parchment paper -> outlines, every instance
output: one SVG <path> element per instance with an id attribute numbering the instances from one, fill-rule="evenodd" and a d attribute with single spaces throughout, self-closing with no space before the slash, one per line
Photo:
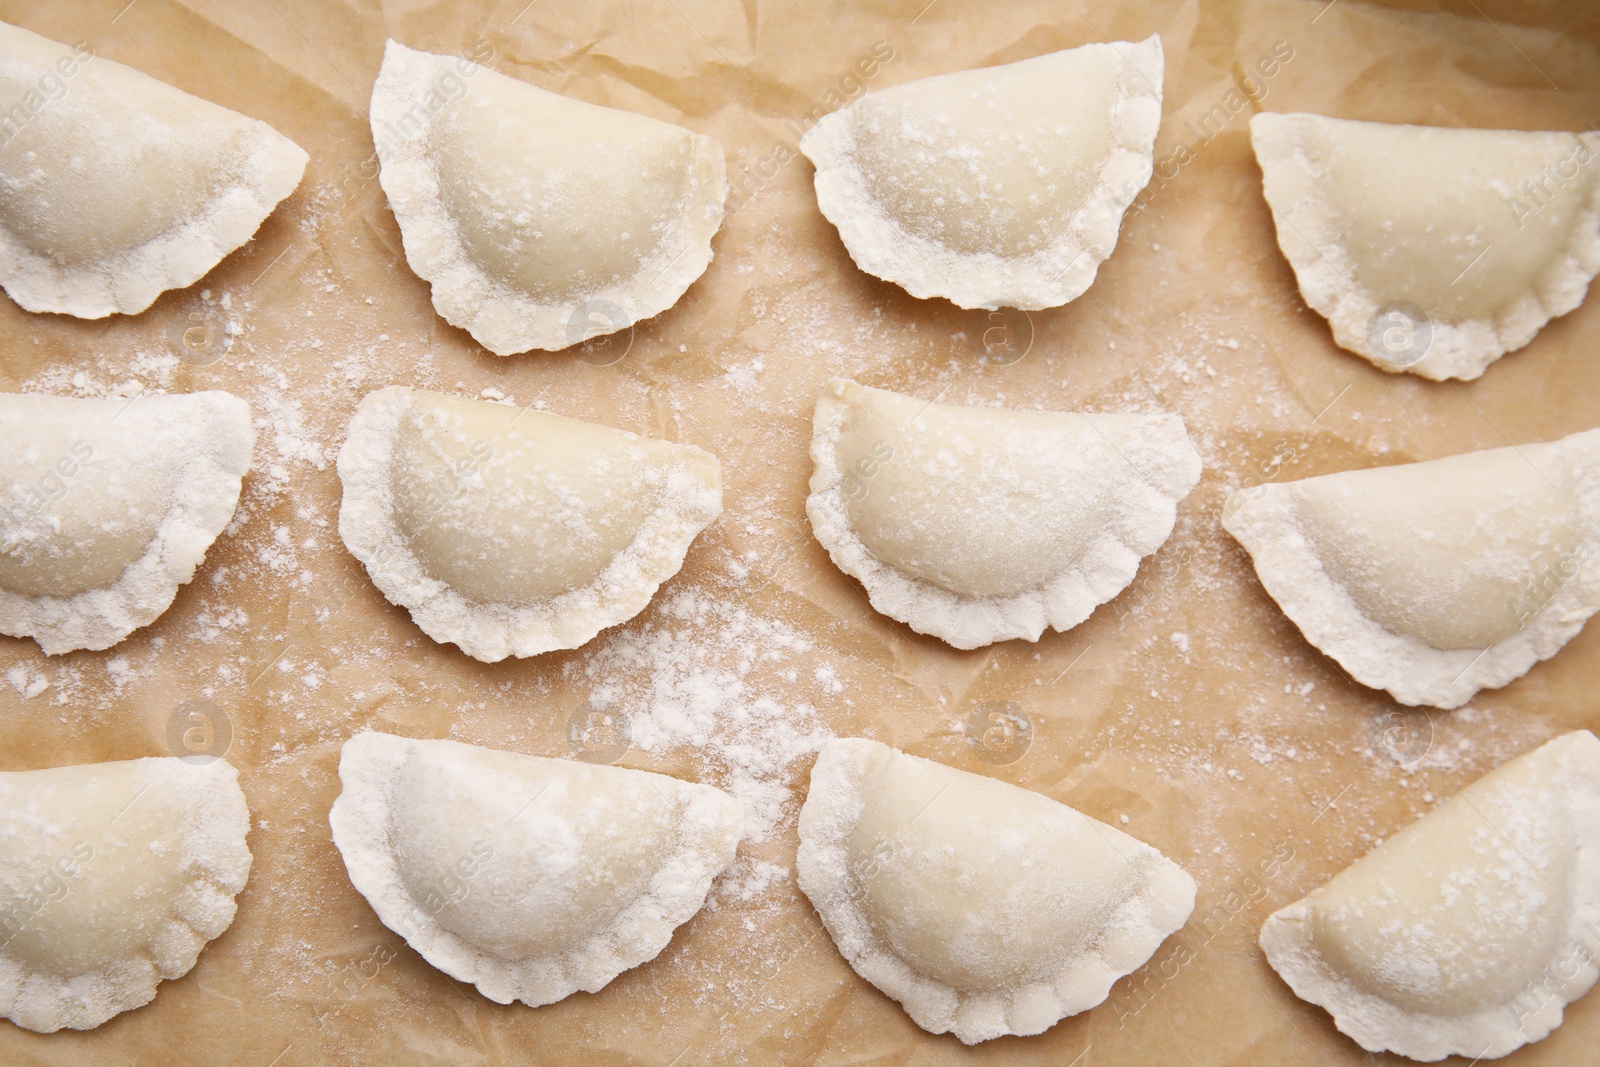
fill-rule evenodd
<path id="1" fill-rule="evenodd" d="M 1276 978 L 1253 943 L 1260 921 L 1489 768 L 1564 730 L 1599 725 L 1600 630 L 1592 625 L 1555 658 L 1456 713 L 1413 712 L 1351 682 L 1268 601 L 1217 515 L 1232 487 L 1559 436 L 1600 425 L 1600 297 L 1466 385 L 1388 376 L 1336 347 L 1277 249 L 1245 125 L 1256 108 L 1444 125 L 1578 130 L 1600 119 L 1600 16 L 1588 5 L 1480 0 L 1380 7 L 1351 0 L 1173 0 L 1121 6 L 1099 0 L 883 0 L 853 5 L 710 0 L 357 3 L 353 0 L 25 0 L 0 4 L 0 16 L 272 123 L 312 154 L 306 181 L 241 252 L 140 316 L 92 322 L 28 314 L 0 299 L 0 388 L 95 396 L 120 389 L 227 389 L 251 401 L 261 432 L 239 517 L 164 618 L 109 651 L 45 658 L 32 642 L 0 638 L 0 767 L 23 769 L 223 746 L 249 797 L 255 863 L 234 924 L 150 1004 L 88 1032 L 40 1036 L 0 1023 L 0 1061 L 9 1064 L 942 1064 L 1351 1064 L 1374 1061 Z M 742 788 L 775 822 L 660 957 L 590 994 L 539 1009 L 495 1004 L 432 968 L 382 925 L 349 883 L 327 827 L 341 741 L 364 727 L 549 755 L 594 755 L 588 716 L 598 703 L 636 736 L 619 763 Z M 848 968 L 793 884 L 794 820 L 816 743 L 829 732 L 865 735 L 1062 799 L 1159 847 L 1198 879 L 1196 919 L 1098 1007 L 1037 1036 L 970 1047 L 926 1033 Z M 365 109 L 386 35 L 429 51 L 467 55 L 487 43 L 491 67 L 537 85 L 691 126 L 725 145 L 734 194 L 711 268 L 671 311 L 587 352 L 495 358 L 435 315 L 374 177 Z M 335 458 L 349 414 L 365 392 L 394 382 L 511 399 L 713 449 L 724 461 L 727 508 L 650 610 L 581 650 L 489 666 L 429 640 L 375 590 L 338 540 Z M 961 653 L 878 616 L 811 538 L 803 517 L 811 404 L 831 375 L 946 400 L 1056 409 L 1177 411 L 1207 463 L 1171 540 L 1118 599 L 1071 632 Z M 807 121 L 867 89 L 1151 31 L 1162 34 L 1167 64 L 1156 177 L 1088 294 L 1060 310 L 994 317 L 912 297 L 857 270 L 817 208 L 797 139 Z M 1552 1037 L 1507 1059 L 1523 1065 L 1591 1063 L 1600 1039 L 1600 995 L 1589 995 Z M 996 708 L 1026 720 L 1028 730 L 986 735 Z"/>

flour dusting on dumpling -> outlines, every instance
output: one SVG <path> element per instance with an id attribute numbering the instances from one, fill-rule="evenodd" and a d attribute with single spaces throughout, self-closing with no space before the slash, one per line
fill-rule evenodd
<path id="1" fill-rule="evenodd" d="M 437 641 L 455 643 L 470 655 L 488 662 L 580 646 L 603 630 L 642 612 L 661 584 L 680 570 L 691 541 L 721 512 L 721 469 L 716 457 L 700 449 L 535 410 L 394 386 L 372 392 L 358 406 L 337 463 L 344 494 L 339 517 L 339 534 L 390 601 L 407 607 L 418 625 Z"/>
<path id="2" fill-rule="evenodd" d="M 1441 128 L 1344 120 L 1309 114 L 1260 114 L 1251 119 L 1251 134 L 1281 248 L 1294 270 L 1305 302 L 1330 322 L 1337 343 L 1387 371 L 1413 373 L 1433 380 L 1478 378 L 1492 361 L 1529 343 L 1546 322 L 1578 307 L 1600 266 L 1600 134 Z"/>
<path id="3" fill-rule="evenodd" d="M 367 731 L 344 744 L 339 769 L 342 788 L 328 819 L 352 881 L 385 924 L 403 936 L 428 962 L 500 1003 L 550 1004 L 580 990 L 596 993 L 618 975 L 659 955 L 679 926 L 700 910 L 714 878 L 733 860 L 744 818 L 740 804 L 721 790 L 651 772 L 523 755 L 445 740 L 417 740 Z"/>
<path id="4" fill-rule="evenodd" d="M 86 319 L 145 311 L 163 291 L 191 285 L 251 238 L 264 220 L 299 184 L 309 157 L 301 148 L 266 124 L 187 93 L 84 49 L 75 49 L 0 22 L 0 112 L 8 116 L 0 146 L 0 280 L 10 297 L 28 311 L 65 313 Z"/>
<path id="5" fill-rule="evenodd" d="M 723 151 L 715 140 L 667 122 L 554 94 L 461 59 L 411 50 L 390 40 L 372 97 L 370 119 L 381 165 L 380 179 L 401 229 L 407 262 L 431 286 L 438 313 L 497 355 L 560 349 L 628 327 L 670 308 L 712 260 L 711 239 L 721 225 L 727 189 Z"/>
<path id="6" fill-rule="evenodd" d="M 962 307 L 1041 309 L 1065 304 L 1085 292 L 1115 246 L 1123 213 L 1151 177 L 1153 148 L 1162 108 L 1163 53 L 1159 38 L 1091 44 L 1009 64 L 930 77 L 873 93 L 823 118 L 802 137 L 801 150 L 815 163 L 818 207 L 835 226 L 856 265 L 921 297 L 944 297 Z"/>
<path id="7" fill-rule="evenodd" d="M 876 610 L 963 649 L 1014 638 L 1036 640 L 1047 626 L 1062 631 L 1078 624 L 1131 583 L 1142 558 L 1157 550 L 1173 531 L 1177 505 L 1199 481 L 1202 463 L 1177 415 L 1024 411 L 934 403 L 836 378 L 826 384 L 815 410 L 811 449 L 814 467 L 806 509 L 815 534 L 840 568 L 863 583 Z"/>

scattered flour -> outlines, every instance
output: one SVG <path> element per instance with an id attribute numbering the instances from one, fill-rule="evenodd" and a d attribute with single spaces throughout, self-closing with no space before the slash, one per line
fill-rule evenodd
<path id="1" fill-rule="evenodd" d="M 795 809 L 800 784 L 793 781 L 793 765 L 816 752 L 832 736 L 811 704 L 786 701 L 781 694 L 765 692 L 749 678 L 757 664 L 777 665 L 811 650 L 810 643 L 784 622 L 758 617 L 743 607 L 706 592 L 690 589 L 669 594 L 658 613 L 666 622 L 618 631 L 603 638 L 592 656 L 568 668 L 594 683 L 590 703 L 623 711 L 630 719 L 633 744 L 643 752 L 659 755 L 685 747 L 697 748 L 708 762 L 711 779 L 746 804 L 746 836 L 755 842 L 764 842 Z M 759 885 L 768 877 L 746 871 L 744 885 Z"/>

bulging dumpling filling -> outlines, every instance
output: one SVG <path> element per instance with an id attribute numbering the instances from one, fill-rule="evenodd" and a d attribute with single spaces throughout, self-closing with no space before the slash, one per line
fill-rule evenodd
<path id="1" fill-rule="evenodd" d="M 1175 415 L 1101 414 L 1026 411 L 942 405 L 836 378 L 826 385 L 815 410 L 808 514 L 815 534 L 841 569 L 864 584 L 874 609 L 961 649 L 1013 638 L 1036 640 L 1047 626 L 1061 631 L 1076 625 L 1130 584 L 1142 558 L 1159 548 L 1174 529 L 1176 506 L 1198 482 L 1202 463 Z"/>
<path id="2" fill-rule="evenodd" d="M 276 206 L 297 187 L 308 159 L 304 151 L 266 124 L 183 92 L 127 67 L 0 22 L 0 112 L 9 116 L 0 148 L 0 285 L 24 309 L 93 318 L 142 312 L 165 290 L 189 286 L 251 237 Z"/>
<path id="3" fill-rule="evenodd" d="M 862 977 L 901 1003 L 919 1026 L 933 1033 L 951 1032 L 968 1045 L 1004 1035 L 1033 1035 L 1104 1000 L 1114 982 L 1142 965 L 1190 916 L 1196 895 L 1193 878 L 1152 847 L 1040 794 L 912 756 L 864 738 L 829 740 L 820 752 L 800 819 L 799 881 L 847 961 Z"/>
<path id="4" fill-rule="evenodd" d="M 181 977 L 193 967 L 202 948 L 229 927 L 253 860 L 246 844 L 250 816 L 233 767 L 221 759 L 198 765 L 176 758 L 142 759 L 0 774 L 0 930 L 0 1015 L 30 1030 L 47 1033 L 63 1028 L 89 1029 L 154 999 L 159 981 Z"/>
<path id="5" fill-rule="evenodd" d="M 1309 640 L 1365 685 L 1387 690 L 1403 704 L 1459 708 L 1481 689 L 1504 686 L 1561 649 L 1600 605 L 1600 431 L 1586 431 L 1557 441 L 1481 451 L 1425 462 L 1340 473 L 1240 490 L 1225 506 L 1223 526 L 1250 552 L 1262 584 Z"/>
<path id="6" fill-rule="evenodd" d="M 1563 1008 L 1590 990 L 1600 970 L 1600 743 L 1591 732 L 1576 730 L 1497 768 L 1385 842 L 1309 895 L 1271 915 L 1261 930 L 1260 943 L 1270 962 L 1298 996 L 1331 1012 L 1338 1028 L 1372 1052 L 1391 1051 L 1426 1062 L 1452 1055 L 1493 1059 L 1546 1036 L 1562 1022 Z"/>
<path id="7" fill-rule="evenodd" d="M 962 307 L 1042 309 L 1066 304 L 1086 290 L 1115 245 L 1123 213 L 1151 177 L 1153 148 L 1162 101 L 1163 54 L 1158 36 L 1141 41 L 1092 44 L 1018 62 L 926 78 L 875 93 L 823 118 L 801 139 L 801 150 L 815 163 L 818 206 L 835 226 L 857 266 L 922 298 L 943 297 Z"/>
<path id="8" fill-rule="evenodd" d="M 34 638 L 47 654 L 110 647 L 163 614 L 203 560 L 208 548 L 232 519 L 251 458 L 254 436 L 248 404 L 229 393 L 213 392 L 78 400 L 37 394 L 0 394 L 0 634 Z"/>
<path id="9" fill-rule="evenodd" d="M 344 491 L 339 523 L 340 536 L 390 600 L 407 608 L 426 634 L 487 662 L 577 646 L 643 610 L 660 585 L 680 569 L 692 539 L 721 512 L 721 464 L 705 450 L 534 410 L 401 387 L 388 387 L 368 395 L 357 408 L 337 464 Z"/>
<path id="10" fill-rule="evenodd" d="M 1305 302 L 1330 321 L 1336 342 L 1388 371 L 1407 371 L 1434 380 L 1476 378 L 1498 357 L 1526 345 L 1545 323 L 1578 307 L 1600 267 L 1600 134 L 1439 128 L 1334 119 L 1316 115 L 1263 113 L 1250 120 L 1252 137 L 1282 251 L 1293 267 Z"/>
<path id="11" fill-rule="evenodd" d="M 674 930 L 700 910 L 713 879 L 734 859 L 744 814 L 738 801 L 717 789 L 649 772 L 515 754 L 444 740 L 415 740 L 368 732 L 345 743 L 339 769 L 343 789 L 328 818 L 352 881 L 384 922 L 433 965 L 500 1003 L 549 1004 L 580 990 L 596 992 L 621 973 L 654 958 L 669 943 Z"/>
<path id="12" fill-rule="evenodd" d="M 390 40 L 372 98 L 370 120 L 381 163 L 380 179 L 401 229 L 407 259 L 416 274 L 431 283 L 435 307 L 445 319 L 500 356 L 536 349 L 557 350 L 627 327 L 670 308 L 712 260 L 711 239 L 721 225 L 727 189 L 723 151 L 713 139 L 665 122 L 564 97 L 449 56 L 417 52 Z"/>

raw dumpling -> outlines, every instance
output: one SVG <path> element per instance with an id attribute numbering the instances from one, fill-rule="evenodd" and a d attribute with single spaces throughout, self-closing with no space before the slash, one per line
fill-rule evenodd
<path id="1" fill-rule="evenodd" d="M 1600 569 L 1591 564 L 1600 547 L 1600 429 L 1550 442 L 1487 450 L 1425 462 L 1340 473 L 1240 490 L 1226 503 L 1222 525 L 1250 552 L 1262 584 L 1308 639 L 1364 685 L 1388 690 L 1401 704 L 1459 708 L 1480 689 L 1504 686 L 1561 649 L 1600 606 Z"/>
<path id="2" fill-rule="evenodd" d="M 744 816 L 739 801 L 714 788 L 644 771 L 514 754 L 445 740 L 415 740 L 368 732 L 346 742 L 339 766 L 343 790 L 330 811 L 329 823 L 352 880 L 386 926 L 396 931 L 429 963 L 500 1003 L 550 1004 L 580 990 L 595 993 L 623 972 L 658 956 L 676 928 L 700 910 L 713 879 L 734 859 Z"/>
<path id="3" fill-rule="evenodd" d="M 184 92 L 127 67 L 0 22 L 0 111 L 7 116 L 0 144 L 0 280 L 10 297 L 28 311 L 67 313 L 84 319 L 142 312 L 164 291 L 192 284 L 253 235 L 265 218 L 299 185 L 308 157 L 304 151 L 266 124 Z"/>
<path id="4" fill-rule="evenodd" d="M 160 616 L 172 603 L 179 587 L 191 579 L 211 544 L 232 519 L 252 453 L 254 434 L 248 404 L 224 391 L 179 395 L 144 395 L 133 398 L 74 399 L 35 394 L 0 394 L 0 634 L 35 638 L 46 654 L 110 647 Z"/>
<path id="5" fill-rule="evenodd" d="M 834 224 L 856 265 L 920 298 L 943 297 L 962 307 L 1041 309 L 1065 304 L 1086 291 L 1115 245 L 1123 213 L 1151 177 L 1153 147 L 1162 108 L 1163 53 L 1158 36 L 1141 41 L 1092 44 L 1005 65 L 926 78 L 866 96 L 816 122 L 799 144 L 816 166 L 815 187 L 820 210 Z"/>
<path id="6" fill-rule="evenodd" d="M 1005 1035 L 1039 1034 L 1062 1018 L 1102 1003 L 1114 981 L 1140 967 L 1191 914 L 1197 887 L 1190 876 L 1152 847 L 1040 794 L 912 756 L 871 740 L 833 739 L 821 748 L 800 818 L 799 883 L 848 962 L 862 977 L 901 1003 L 919 1026 L 933 1033 L 952 1032 L 967 1045 Z"/>
<path id="7" fill-rule="evenodd" d="M 1524 1044 L 1543 1039 L 1561 1023 L 1564 1007 L 1591 989 L 1600 970 L 1600 743 L 1590 731 L 1575 731 L 1504 764 L 1392 837 L 1311 894 L 1269 916 L 1259 937 L 1268 960 L 1299 997 L 1332 1012 L 1337 1027 L 1371 1052 L 1390 1051 L 1430 1062 L 1454 1054 L 1475 1059 L 1501 1057 Z"/>
<path id="8" fill-rule="evenodd" d="M 839 567 L 864 585 L 875 610 L 965 650 L 1012 638 L 1037 640 L 1046 626 L 1066 631 L 1131 583 L 1141 558 L 1157 550 L 1173 531 L 1177 503 L 1197 484 L 1203 466 L 1177 415 L 1099 414 L 1023 411 L 938 404 L 836 378 L 827 383 L 816 407 L 811 449 L 814 467 L 806 509 L 816 536 Z"/>
<path id="9" fill-rule="evenodd" d="M 676 125 L 550 93 L 460 59 L 414 51 L 390 40 L 371 101 L 371 125 L 381 164 L 380 179 L 400 227 L 407 259 L 416 274 L 430 282 L 437 312 L 496 354 L 562 349 L 595 336 L 615 332 L 670 308 L 712 260 L 711 239 L 721 225 L 727 189 L 723 151 L 716 141 Z"/>
<path id="10" fill-rule="evenodd" d="M 1478 378 L 1492 361 L 1527 344 L 1545 323 L 1578 307 L 1600 266 L 1600 169 L 1594 165 L 1600 134 L 1436 128 L 1334 119 L 1315 115 L 1262 113 L 1251 119 L 1252 138 L 1281 248 L 1296 274 L 1305 302 L 1330 321 L 1336 342 L 1388 371 L 1408 371 L 1433 380 Z"/>
<path id="11" fill-rule="evenodd" d="M 337 464 L 344 491 L 338 531 L 390 601 L 409 608 L 416 623 L 435 641 L 452 642 L 486 663 L 577 646 L 643 610 L 660 585 L 680 569 L 690 543 L 721 511 L 721 476 L 718 458 L 700 449 L 534 410 L 395 386 L 370 393 L 357 408 Z"/>
<path id="12" fill-rule="evenodd" d="M 235 897 L 244 887 L 253 861 L 246 844 L 250 816 L 233 767 L 221 759 L 198 765 L 170 756 L 0 774 L 0 928 L 0 1015 L 35 1032 L 95 1028 L 113 1016 L 152 1001 L 160 981 L 188 974 L 205 944 L 223 933 L 235 917 Z"/>

